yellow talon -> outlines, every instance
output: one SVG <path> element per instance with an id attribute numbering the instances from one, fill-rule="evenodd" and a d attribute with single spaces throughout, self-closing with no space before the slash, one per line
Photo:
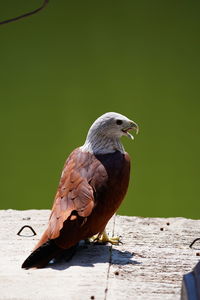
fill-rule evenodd
<path id="1" fill-rule="evenodd" d="M 123 242 L 121 242 L 119 237 L 109 237 L 106 232 L 105 229 L 103 232 L 95 235 L 88 240 L 91 242 L 95 242 L 101 244 L 111 243 L 113 245 L 118 245 Z"/>

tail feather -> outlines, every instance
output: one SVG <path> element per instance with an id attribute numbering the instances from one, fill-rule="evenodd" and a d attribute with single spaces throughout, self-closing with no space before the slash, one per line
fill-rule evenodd
<path id="1" fill-rule="evenodd" d="M 31 268 L 42 268 L 46 266 L 52 259 L 61 257 L 66 256 L 68 260 L 72 257 L 76 249 L 76 245 L 68 249 L 63 249 L 56 245 L 56 243 L 52 240 L 48 240 L 48 241 L 32 252 L 24 262 L 23 261 L 22 268 L 28 269 Z"/>

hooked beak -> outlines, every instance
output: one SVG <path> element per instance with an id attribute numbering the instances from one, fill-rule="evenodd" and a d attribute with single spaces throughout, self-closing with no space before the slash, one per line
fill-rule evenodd
<path id="1" fill-rule="evenodd" d="M 128 132 L 130 131 L 128 130 L 135 130 L 137 135 L 139 132 L 139 128 L 138 124 L 132 121 L 130 121 L 130 126 L 128 128 L 122 129 L 123 133 L 127 136 L 133 140 L 134 138 L 134 136 Z"/>

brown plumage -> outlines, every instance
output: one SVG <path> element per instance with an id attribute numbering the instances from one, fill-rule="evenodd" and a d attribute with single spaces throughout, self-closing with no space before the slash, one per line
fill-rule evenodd
<path id="1" fill-rule="evenodd" d="M 57 191 L 49 220 L 48 227 L 40 240 L 35 247 L 33 252 L 22 265 L 23 268 L 38 267 L 44 267 L 51 259 L 60 256 L 64 251 L 71 257 L 76 244 L 80 241 L 91 237 L 96 234 L 103 232 L 109 220 L 119 207 L 126 193 L 128 187 L 130 171 L 130 159 L 128 154 L 120 149 L 115 149 L 111 152 L 105 153 L 99 150 L 98 151 L 88 150 L 83 146 L 74 150 L 70 155 L 65 164 Z M 133 122 L 131 128 L 138 126 Z M 130 134 L 125 131 L 126 135 Z"/>

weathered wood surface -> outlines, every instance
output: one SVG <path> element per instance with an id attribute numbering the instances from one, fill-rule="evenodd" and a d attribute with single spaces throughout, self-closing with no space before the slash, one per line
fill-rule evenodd
<path id="1" fill-rule="evenodd" d="M 193 268 L 200 258 L 196 254 L 200 251 L 198 245 L 194 249 L 190 249 L 189 245 L 195 238 L 200 237 L 200 220 L 192 220 L 181 218 L 145 218 L 118 216 L 108 224 L 108 233 L 121 236 L 123 244 L 118 246 L 100 245 L 93 245 L 81 246 L 71 261 L 49 265 L 46 269 L 32 270 L 21 270 L 21 264 L 30 252 L 46 226 L 49 214 L 49 210 L 29 210 L 25 211 L 1 210 L 0 216 L 0 299 L 5 300 L 42 299 L 40 300 L 57 299 L 78 300 L 83 299 L 116 300 L 121 299 L 147 300 L 163 299 L 161 300 L 180 299 L 180 293 L 182 276 Z M 31 225 L 38 234 L 33 237 L 18 236 L 17 232 L 24 225 Z M 21 233 L 31 235 L 30 231 L 26 229 Z"/>

